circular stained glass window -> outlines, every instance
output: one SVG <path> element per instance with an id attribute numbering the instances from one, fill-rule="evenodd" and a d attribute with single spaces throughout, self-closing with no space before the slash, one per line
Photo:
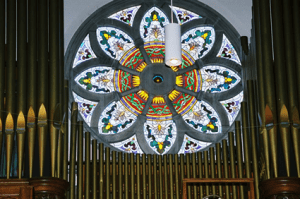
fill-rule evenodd
<path id="1" fill-rule="evenodd" d="M 239 115 L 240 104 L 243 99 L 243 90 L 241 80 L 242 67 L 239 57 L 239 35 L 231 25 L 223 17 L 207 6 L 197 1 L 186 0 L 176 2 L 171 7 L 169 1 L 120 1 L 116 0 L 110 3 L 96 11 L 83 23 L 74 36 L 68 48 L 66 55 L 66 75 L 69 77 L 71 100 L 77 102 L 81 118 L 85 123 L 85 130 L 91 132 L 95 138 L 109 146 L 122 151 L 133 153 L 155 153 L 159 154 L 174 153 L 190 153 L 202 150 L 226 137 L 228 132 L 233 128 L 233 123 Z M 174 21 L 181 24 L 182 64 L 176 67 L 167 67 L 164 63 L 165 48 L 164 27 L 170 22 L 171 12 L 174 16 Z"/>

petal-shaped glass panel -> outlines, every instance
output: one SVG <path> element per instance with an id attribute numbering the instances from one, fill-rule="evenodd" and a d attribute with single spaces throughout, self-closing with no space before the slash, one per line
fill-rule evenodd
<path id="1" fill-rule="evenodd" d="M 171 148 L 174 143 L 176 139 L 176 135 L 177 131 L 176 126 L 173 120 L 163 121 L 159 121 L 147 120 L 144 124 L 144 133 L 146 140 L 149 145 L 155 152 L 159 154 L 163 154 L 167 152 Z"/>
<path id="2" fill-rule="evenodd" d="M 95 109 L 98 103 L 96 102 L 90 101 L 83 98 L 78 95 L 74 92 L 73 93 L 74 99 L 78 104 L 78 109 L 80 114 L 86 123 L 90 126 L 92 116 Z"/>
<path id="3" fill-rule="evenodd" d="M 214 28 L 210 27 L 206 26 L 208 27 L 198 27 L 190 30 L 182 35 L 181 39 L 182 41 L 182 48 L 186 51 L 196 60 L 205 56 L 211 49 L 212 48 L 215 41 L 215 32 Z"/>
<path id="4" fill-rule="evenodd" d="M 211 144 L 211 142 L 203 142 L 192 138 L 185 134 L 183 143 L 180 149 L 179 154 L 194 153 L 199 151 L 199 150 L 203 149 Z"/>
<path id="5" fill-rule="evenodd" d="M 153 120 L 157 121 L 170 120 L 172 119 L 172 114 L 166 102 L 163 97 L 159 96 L 155 96 L 157 97 L 154 97 L 147 113 L 147 115 L 146 115 L 148 120 Z"/>
<path id="6" fill-rule="evenodd" d="M 137 117 L 131 112 L 119 101 L 117 102 L 113 102 L 106 107 L 102 113 L 100 117 L 98 125 L 99 133 L 102 134 L 114 134 L 119 133 L 127 129 L 128 128 L 136 121 Z"/>
<path id="7" fill-rule="evenodd" d="M 223 39 L 221 48 L 220 49 L 218 55 L 217 53 L 217 57 L 220 57 L 228 59 L 233 61 L 241 65 L 241 63 L 238 55 L 237 54 L 237 53 L 230 41 L 229 41 L 225 35 L 223 35 Z"/>
<path id="8" fill-rule="evenodd" d="M 189 94 L 178 92 L 180 91 L 172 90 L 174 91 L 170 92 L 169 96 L 168 96 L 169 98 L 172 102 L 175 109 L 179 114 L 184 115 L 192 109 L 193 107 L 197 102 L 196 98 L 194 96 L 188 95 Z"/>
<path id="9" fill-rule="evenodd" d="M 197 101 L 197 102 L 193 108 L 184 115 L 183 116 L 184 121 L 190 126 L 196 130 L 205 133 L 209 133 L 213 134 L 220 133 L 222 125 L 219 117 L 215 110 L 207 103 L 203 101 Z"/>
<path id="10" fill-rule="evenodd" d="M 73 68 L 80 64 L 81 63 L 90 59 L 95 58 L 96 58 L 96 56 L 93 51 L 90 44 L 89 35 L 87 35 L 81 44 L 76 54 L 73 64 Z"/>
<path id="11" fill-rule="evenodd" d="M 242 92 L 238 94 L 238 95 L 234 97 L 224 101 L 220 101 L 220 102 L 224 108 L 226 110 L 230 125 L 233 123 L 239 112 L 241 107 L 241 103 L 243 100 L 243 90 Z"/>
<path id="12" fill-rule="evenodd" d="M 145 106 L 146 100 L 139 95 L 140 92 L 136 93 L 132 93 L 128 95 L 121 98 L 121 103 L 132 113 L 137 116 L 137 115 L 141 114 Z"/>
<path id="13" fill-rule="evenodd" d="M 112 68 L 108 67 L 101 66 L 97 66 L 86 70 L 84 71 L 75 78 L 75 82 L 83 88 L 91 92 L 98 93 L 105 93 L 103 94 L 109 93 L 114 91 L 114 72 L 115 72 Z"/>
<path id="14" fill-rule="evenodd" d="M 195 19 L 203 18 L 197 14 L 194 13 L 190 11 L 186 10 L 185 9 L 173 6 L 170 6 L 173 11 L 175 14 L 177 19 L 180 24 L 181 25 Z"/>
<path id="15" fill-rule="evenodd" d="M 134 47 L 134 43 L 131 37 L 129 36 L 124 32 L 118 29 L 109 27 L 101 27 L 97 29 L 97 38 L 100 45 L 103 51 L 109 56 L 117 60 L 120 60 L 124 53 Z"/>
<path id="16" fill-rule="evenodd" d="M 107 18 L 115 19 L 127 24 L 131 26 L 132 26 L 134 19 L 135 16 L 137 12 L 140 7 L 140 5 L 138 6 L 136 6 L 125 9 L 113 14 Z"/>
<path id="17" fill-rule="evenodd" d="M 113 143 L 109 144 L 123 151 L 128 153 L 132 153 L 137 154 L 137 153 L 142 154 L 143 152 L 140 148 L 140 147 L 136 138 L 136 135 L 133 136 L 121 142 L 120 142 Z"/>
<path id="18" fill-rule="evenodd" d="M 152 7 L 143 17 L 140 26 L 140 32 L 141 38 L 145 41 L 143 42 L 158 41 L 164 41 L 164 26 L 168 24 L 169 22 L 168 18 L 166 16 L 160 9 L 156 7 Z"/>
<path id="19" fill-rule="evenodd" d="M 176 85 L 183 87 L 187 89 L 195 92 L 199 92 L 201 89 L 201 84 L 202 82 L 200 70 L 198 70 L 194 69 L 176 77 Z"/>
<path id="20" fill-rule="evenodd" d="M 236 73 L 231 70 L 224 67 L 218 66 L 206 66 L 201 69 L 202 81 L 202 91 L 203 91 L 211 93 L 217 93 L 226 91 L 234 87 L 235 86 L 240 82 L 241 78 Z"/>
<path id="21" fill-rule="evenodd" d="M 122 92 L 129 90 L 140 85 L 140 80 L 139 76 L 135 76 L 130 74 L 130 73 L 120 70 L 118 70 L 114 72 L 114 85 L 115 91 Z"/>
<path id="22" fill-rule="evenodd" d="M 120 59 L 119 63 L 126 67 L 137 70 L 137 71 L 142 72 L 147 65 L 145 62 L 142 54 L 138 48 L 132 48 L 124 54 L 122 58 Z"/>

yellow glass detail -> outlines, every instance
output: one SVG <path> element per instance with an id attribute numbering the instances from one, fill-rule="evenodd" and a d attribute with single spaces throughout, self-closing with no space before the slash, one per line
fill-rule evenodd
<path id="1" fill-rule="evenodd" d="M 182 87 L 183 85 L 183 77 L 184 76 L 180 75 L 176 77 L 176 85 Z"/>
<path id="2" fill-rule="evenodd" d="M 137 93 L 140 97 L 146 101 L 147 101 L 149 96 L 147 92 L 143 90 L 138 91 Z"/>
<path id="3" fill-rule="evenodd" d="M 138 87 L 140 84 L 140 77 L 138 76 L 133 76 L 133 87 Z"/>
<path id="4" fill-rule="evenodd" d="M 173 92 L 172 90 L 168 96 L 171 101 L 175 100 L 180 94 L 180 92 L 176 90 L 173 90 Z"/>
<path id="5" fill-rule="evenodd" d="M 164 98 L 160 96 L 156 96 L 158 97 L 154 97 L 152 101 L 152 103 L 157 104 L 164 104 L 165 102 Z"/>

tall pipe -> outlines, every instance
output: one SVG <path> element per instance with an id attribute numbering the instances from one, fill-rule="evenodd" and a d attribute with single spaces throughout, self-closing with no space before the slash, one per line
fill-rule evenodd
<path id="1" fill-rule="evenodd" d="M 24 154 L 25 136 L 25 128 L 26 124 L 25 123 L 25 118 L 23 112 L 21 111 L 18 117 L 17 122 L 17 130 L 16 128 L 17 136 L 17 143 L 18 153 L 17 151 L 18 157 L 18 176 L 20 180 L 22 176 L 23 162 Z"/>
<path id="2" fill-rule="evenodd" d="M 231 176 L 231 178 L 236 178 L 236 174 L 235 161 L 234 142 L 233 132 L 229 132 L 228 134 L 229 138 L 229 144 L 230 160 Z M 236 185 L 232 185 L 232 187 L 233 199 L 237 199 L 237 194 Z"/>
<path id="3" fill-rule="evenodd" d="M 135 198 L 140 199 L 141 197 L 140 198 L 141 191 L 141 187 L 140 182 L 141 184 L 140 176 L 141 172 L 140 174 L 140 154 L 136 154 L 136 170 L 135 168 L 136 172 L 136 187 L 137 197 Z"/>
<path id="4" fill-rule="evenodd" d="M 215 158 L 214 147 L 210 147 L 209 149 L 210 157 L 210 162 L 211 178 L 214 179 L 215 177 Z M 212 185 L 212 194 L 215 195 L 216 193 L 216 189 L 215 185 Z"/>
<path id="5" fill-rule="evenodd" d="M 124 156 L 124 170 L 125 174 L 124 176 L 125 194 L 124 193 L 125 199 L 129 199 L 129 190 L 128 183 L 129 185 L 128 180 L 129 182 L 128 175 L 128 169 L 129 171 L 128 166 L 129 163 L 128 158 L 128 153 L 125 153 Z"/>
<path id="6" fill-rule="evenodd" d="M 130 155 L 130 173 L 131 181 L 130 179 L 131 183 L 130 181 L 131 187 L 131 198 L 134 199 L 135 197 L 135 186 L 134 171 L 134 155 L 132 152 Z"/>
<path id="7" fill-rule="evenodd" d="M 249 126 L 247 110 L 247 104 L 246 102 L 242 102 L 241 104 L 242 122 L 243 141 L 244 147 L 245 168 L 245 170 L 246 178 L 250 178 L 251 171 L 250 164 L 250 157 L 249 134 Z M 268 161 L 266 161 L 266 169 L 267 173 L 270 173 L 269 168 L 269 153 L 268 140 L 266 139 L 263 140 L 266 141 L 266 144 L 264 144 L 264 155 L 266 159 L 268 156 Z M 267 132 L 265 132 L 264 135 L 267 135 Z"/>
<path id="8" fill-rule="evenodd" d="M 221 145 L 220 143 L 216 143 L 216 153 L 217 169 L 217 176 L 218 178 L 222 178 L 222 172 L 221 157 Z M 218 189 L 218 194 L 222 199 L 223 195 L 223 191 L 222 186 L 223 185 L 219 184 Z"/>
<path id="9" fill-rule="evenodd" d="M 5 7 L 5 0 L 0 0 L 0 44 L 0 74 L 6 75 L 5 72 L 5 32 L 6 28 L 5 23 L 6 16 Z M 4 78 L 0 78 L 0 110 L 5 110 L 4 109 L 4 97 L 5 83 Z M 0 134 L 0 159 L 1 161 L 2 149 L 3 133 L 4 129 L 4 125 L 1 125 Z M 2 111 L 0 113 L 0 120 L 2 120 L 3 124 L 5 123 L 4 114 Z"/>
<path id="10" fill-rule="evenodd" d="M 158 198 L 158 194 L 157 194 L 158 192 L 157 187 L 159 183 L 157 181 L 157 156 L 155 153 L 153 156 L 153 173 L 154 189 L 154 199 L 157 199 Z"/>
<path id="11" fill-rule="evenodd" d="M 91 147 L 90 141 L 91 137 L 90 136 L 90 132 L 85 132 L 85 199 L 90 199 L 90 156 L 90 145 Z"/>
<path id="12" fill-rule="evenodd" d="M 181 182 L 182 183 L 185 176 L 184 160 L 184 154 L 180 154 L 180 178 Z M 183 192 L 183 186 L 181 183 L 181 196 L 182 198 Z"/>
<path id="13" fill-rule="evenodd" d="M 202 152 L 198 152 L 197 155 L 198 161 L 198 165 L 199 177 L 200 179 L 203 178 L 203 172 L 202 157 Z M 200 194 L 200 198 L 203 198 L 204 196 L 203 190 L 203 186 L 201 184 L 199 190 Z"/>
<path id="14" fill-rule="evenodd" d="M 170 184 L 170 199 L 174 199 L 174 191 L 173 176 L 173 155 L 171 154 L 168 155 L 169 159 L 168 157 L 169 163 L 169 168 Z M 174 174 L 177 175 L 177 174 L 178 173 Z"/>
<path id="15" fill-rule="evenodd" d="M 165 184 L 164 188 L 165 198 L 168 198 L 168 166 L 167 159 L 167 155 L 163 155 L 163 161 L 164 165 L 163 163 L 164 171 L 164 186 Z"/>
<path id="16" fill-rule="evenodd" d="M 105 149 L 105 167 L 106 183 L 106 199 L 110 199 L 111 198 L 110 193 L 110 149 L 111 148 L 107 147 Z"/>
<path id="17" fill-rule="evenodd" d="M 100 195 L 99 196 L 100 198 L 104 198 L 104 194 L 103 196 L 104 190 L 104 147 L 103 143 L 100 143 L 99 146 L 99 191 Z M 94 187 L 94 184 L 93 185 Z"/>
<path id="18" fill-rule="evenodd" d="M 75 199 L 75 174 L 76 148 L 77 126 L 77 122 L 78 108 L 78 104 L 75 102 L 72 103 L 71 118 L 71 131 L 70 155 L 70 175 L 69 179 L 70 185 L 70 199 Z"/>
<path id="19" fill-rule="evenodd" d="M 41 104 L 38 114 L 38 124 L 37 122 L 38 128 L 38 134 L 39 152 L 39 163 L 40 177 L 43 177 L 44 173 L 44 165 L 45 155 L 47 136 L 48 133 L 47 128 L 48 123 L 47 120 L 47 113 L 44 104 Z"/>
<path id="20" fill-rule="evenodd" d="M 238 172 L 238 176 L 239 178 L 243 178 L 243 164 L 242 151 L 243 151 L 242 147 L 241 130 L 241 126 L 240 121 L 236 121 L 235 124 L 235 131 L 236 149 L 237 160 Z M 244 199 L 244 187 L 241 183 L 240 185 L 240 198 L 243 199 Z"/>
<path id="21" fill-rule="evenodd" d="M 147 197 L 147 190 L 146 175 L 146 154 L 142 154 L 142 177 L 143 183 L 142 181 L 143 185 L 143 193 L 142 191 L 143 195 L 143 199 L 146 199 Z M 149 173 L 148 174 L 149 176 Z"/>
<path id="22" fill-rule="evenodd" d="M 147 161 L 148 167 L 148 192 L 149 198 L 152 198 L 152 175 L 155 175 L 154 173 L 152 174 L 152 157 L 154 157 L 150 154 L 147 155 L 147 159 L 148 163 Z"/>
<path id="23" fill-rule="evenodd" d="M 205 178 L 209 178 L 209 171 L 208 156 L 208 151 L 204 151 L 204 174 Z M 205 195 L 210 195 L 210 188 L 208 184 L 206 184 L 205 189 Z"/>
<path id="24" fill-rule="evenodd" d="M 5 127 L 6 139 L 6 171 L 7 179 L 11 178 L 10 177 L 10 171 L 12 155 L 13 146 L 14 132 L 14 123 L 12 115 L 9 113 L 6 119 Z"/>
<path id="25" fill-rule="evenodd" d="M 34 111 L 32 107 L 30 106 L 27 116 L 27 128 L 28 146 L 28 154 L 29 172 L 29 178 L 32 178 L 33 170 L 34 153 L 35 143 L 36 125 L 36 119 Z"/>
<path id="26" fill-rule="evenodd" d="M 160 154 L 158 157 L 159 174 L 159 198 L 162 199 L 163 199 L 163 184 L 162 169 L 162 157 Z"/>
<path id="27" fill-rule="evenodd" d="M 68 91 L 69 93 L 68 84 L 68 80 L 64 81 L 64 92 L 66 97 L 64 99 L 64 109 L 63 107 L 64 111 L 64 115 L 63 132 L 63 138 L 64 136 L 63 145 L 63 179 L 66 180 L 67 180 L 68 176 L 68 144 L 69 144 L 68 140 L 69 130 L 68 126 L 69 114 L 68 103 L 69 105 L 68 98 Z"/>
<path id="28" fill-rule="evenodd" d="M 118 175 L 119 173 L 118 177 L 119 189 L 119 193 L 118 198 L 121 199 L 123 198 L 123 183 L 122 178 L 123 180 L 122 176 L 123 170 L 123 165 L 122 152 L 118 152 Z"/>
<path id="29" fill-rule="evenodd" d="M 3 137 L 3 130 L 2 132 L 3 126 L 2 121 L 0 117 L 0 160 L 1 162 L 2 154 L 1 156 L 2 151 L 2 147 Z"/>
<path id="30" fill-rule="evenodd" d="M 174 156 L 175 172 L 175 193 L 176 199 L 179 199 L 180 198 L 179 191 L 180 191 L 179 188 L 179 172 L 178 163 L 179 165 L 178 158 L 178 154 L 175 154 Z"/>
<path id="31" fill-rule="evenodd" d="M 251 145 L 252 151 L 252 157 L 253 173 L 255 181 L 255 188 L 256 196 L 258 199 L 259 195 L 259 179 L 258 170 L 257 153 L 256 146 L 257 148 L 256 141 L 256 128 L 255 130 L 256 124 L 255 119 L 256 117 L 254 109 L 255 100 L 254 99 L 254 93 L 253 82 L 254 81 L 251 80 L 247 81 L 247 85 L 249 96 L 249 113 L 250 123 L 250 127 L 252 146 Z M 272 140 L 275 141 L 276 136 L 272 135 L 270 135 L 270 140 L 272 136 Z"/>
<path id="32" fill-rule="evenodd" d="M 14 117 L 15 111 L 15 107 L 16 107 L 14 102 L 15 96 L 15 82 L 16 54 L 16 0 L 9 0 L 11 1 L 7 1 L 7 67 L 6 80 L 7 78 L 6 89 L 6 108 L 7 114 L 11 113 Z"/>
<path id="33" fill-rule="evenodd" d="M 117 185 L 116 180 L 116 151 L 113 151 L 112 154 L 112 198 L 115 199 L 117 198 L 117 194 L 116 183 Z"/>
<path id="34" fill-rule="evenodd" d="M 52 176 L 54 176 L 55 170 L 55 164 L 56 158 L 55 158 L 57 150 L 58 130 L 55 128 L 53 123 L 56 122 L 54 116 L 55 110 L 58 103 L 58 95 L 59 69 L 59 4 L 58 0 L 50 0 L 49 3 L 49 91 L 48 96 L 50 96 L 49 105 L 49 117 L 51 122 L 49 126 L 50 138 L 51 157 L 52 171 Z"/>
<path id="35" fill-rule="evenodd" d="M 92 191 L 93 199 L 96 199 L 97 197 L 97 183 L 96 179 L 97 175 L 97 140 L 93 139 L 92 142 L 92 160 L 93 176 L 93 187 Z M 100 193 L 101 195 L 101 192 Z"/>
<path id="36" fill-rule="evenodd" d="M 196 178 L 197 173 L 196 164 L 196 153 L 192 153 L 192 178 Z M 197 186 L 195 185 L 193 185 L 193 195 L 195 199 L 198 197 L 197 194 Z"/>
<path id="37" fill-rule="evenodd" d="M 38 24 L 38 66 L 37 70 L 39 75 L 37 77 L 37 81 L 38 85 L 37 90 L 38 97 L 37 102 L 39 108 L 42 103 L 43 103 L 46 108 L 47 111 L 48 109 L 48 56 L 48 11 L 47 0 L 39 0 L 38 3 L 38 18 L 37 16 Z M 73 196 L 71 193 L 71 197 Z"/>
<path id="38" fill-rule="evenodd" d="M 26 101 L 26 96 L 27 92 L 26 91 L 27 65 L 27 1 L 25 0 L 18 0 L 17 3 L 17 33 L 18 31 L 17 38 L 17 57 L 18 79 L 18 84 L 17 88 L 18 98 L 18 109 L 17 113 L 20 113 L 22 110 L 22 114 L 27 112 L 26 107 L 27 106 Z"/>
<path id="39" fill-rule="evenodd" d="M 79 121 L 78 124 L 78 150 L 77 163 L 78 161 L 77 168 L 77 197 L 78 199 L 82 199 L 83 197 L 83 121 Z"/>
<path id="40" fill-rule="evenodd" d="M 222 148 L 223 160 L 224 174 L 224 178 L 229 178 L 228 162 L 228 155 L 227 140 L 222 140 Z M 229 187 L 226 183 L 225 188 L 225 193 L 226 199 L 230 199 L 229 191 Z"/>
<path id="41" fill-rule="evenodd" d="M 293 28 L 294 32 L 293 37 L 294 35 L 293 40 L 295 43 L 295 47 L 294 51 L 295 55 L 295 65 L 297 76 L 297 86 L 298 100 L 300 100 L 300 50 L 300 38 L 297 36 L 300 35 L 300 17 L 299 12 L 300 2 L 297 0 L 293 0 L 292 9 L 293 7 Z M 297 169 L 298 177 L 300 177 L 300 140 L 299 129 L 297 133 L 294 129 L 293 132 L 293 142 L 295 153 L 296 165 Z M 298 109 L 296 114 L 295 119 L 292 120 L 294 125 L 292 128 L 296 128 L 294 126 L 296 126 L 300 125 L 299 118 L 299 109 Z M 292 113 L 293 116 L 296 111 L 296 110 Z"/>
<path id="42" fill-rule="evenodd" d="M 64 93 L 63 87 L 64 83 L 64 43 L 64 0 L 59 0 L 59 103 L 62 104 L 64 103 L 64 98 L 67 96 L 64 96 L 68 93 Z M 63 115 L 63 106 L 60 107 L 62 108 L 61 112 Z"/>
<path id="43" fill-rule="evenodd" d="M 190 165 L 190 154 L 186 154 L 186 176 L 187 178 L 191 178 Z M 187 189 L 188 194 L 188 198 L 191 198 L 192 197 L 192 193 L 191 186 L 188 186 Z"/>

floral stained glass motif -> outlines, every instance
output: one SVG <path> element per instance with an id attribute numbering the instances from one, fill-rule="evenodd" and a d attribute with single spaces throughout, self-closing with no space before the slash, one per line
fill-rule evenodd
<path id="1" fill-rule="evenodd" d="M 98 127 L 100 135 L 101 134 L 114 134 L 119 133 L 127 129 L 136 121 L 137 117 L 132 113 L 119 101 L 117 102 L 113 102 L 104 109 L 100 117 Z"/>
<path id="2" fill-rule="evenodd" d="M 162 96 L 157 96 L 155 97 L 154 97 L 147 113 L 147 115 L 146 115 L 148 120 L 153 120 L 157 121 L 170 120 L 172 119 L 172 114 L 166 102 Z"/>
<path id="3" fill-rule="evenodd" d="M 118 29 L 109 27 L 101 27 L 97 29 L 97 38 L 100 45 L 103 51 L 109 56 L 117 60 L 120 60 L 124 53 L 130 49 L 134 47 L 134 43 L 131 37 L 130 37 L 124 32 Z"/>
<path id="4" fill-rule="evenodd" d="M 118 20 L 131 26 L 132 26 L 134 19 L 135 16 L 137 12 L 140 7 L 141 6 L 133 6 L 135 7 L 131 7 L 123 10 L 111 15 L 111 16 L 107 17 L 113 19 Z"/>
<path id="5" fill-rule="evenodd" d="M 86 123 L 87 123 L 89 127 L 90 125 L 93 113 L 98 103 L 96 102 L 90 101 L 81 97 L 74 92 L 73 93 L 74 99 L 78 104 L 78 109 L 80 114 Z"/>
<path id="6" fill-rule="evenodd" d="M 206 66 L 201 69 L 202 81 L 202 91 L 204 91 L 210 93 L 214 93 L 223 92 L 232 88 L 238 84 L 240 82 L 241 78 L 234 72 L 224 67 L 218 66 Z"/>
<path id="7" fill-rule="evenodd" d="M 189 32 L 184 33 L 181 38 L 182 42 L 182 49 L 186 51 L 196 60 L 205 56 L 211 49 L 212 48 L 215 41 L 215 32 L 214 28 L 210 27 L 199 27 L 188 31 Z"/>
<path id="8" fill-rule="evenodd" d="M 170 7 L 175 14 L 177 19 L 180 24 L 181 25 L 195 19 L 203 18 L 202 17 L 190 11 L 186 10 L 185 9 L 173 6 L 170 6 Z"/>
<path id="9" fill-rule="evenodd" d="M 83 88 L 91 92 L 98 93 L 109 93 L 114 91 L 114 84 L 113 79 L 114 75 L 114 71 L 112 68 L 103 66 L 97 66 L 99 67 L 94 67 L 86 70 L 84 71 L 75 78 L 75 82 Z"/>
<path id="10" fill-rule="evenodd" d="M 220 48 L 218 55 L 217 53 L 217 57 L 220 57 L 228 59 L 233 61 L 241 65 L 241 63 L 238 55 L 237 54 L 237 53 L 230 41 L 229 41 L 225 35 L 223 35 L 223 39 L 221 49 Z"/>
<path id="11" fill-rule="evenodd" d="M 81 63 L 90 59 L 95 58 L 96 58 L 96 56 L 93 51 L 90 44 L 89 35 L 87 35 L 81 44 L 76 54 L 73 64 L 73 68 L 80 64 Z"/>
<path id="12" fill-rule="evenodd" d="M 198 101 L 195 105 L 187 114 L 183 115 L 183 118 L 186 123 L 193 128 L 198 131 L 205 133 L 209 133 L 213 134 L 222 132 L 221 131 L 221 123 L 219 117 L 216 112 L 210 105 L 203 101 Z"/>
<path id="13" fill-rule="evenodd" d="M 198 140 L 192 138 L 185 134 L 183 143 L 180 149 L 179 154 L 193 153 L 198 152 L 198 151 L 203 149 L 211 144 L 211 142 L 202 142 Z"/>
<path id="14" fill-rule="evenodd" d="M 194 69 L 176 77 L 176 84 L 181 87 L 183 87 L 187 89 L 195 92 L 199 92 L 201 89 L 201 84 L 202 82 L 200 70 L 198 70 Z"/>
<path id="15" fill-rule="evenodd" d="M 137 140 L 136 135 L 133 136 L 121 142 L 113 143 L 109 144 L 123 151 L 128 153 L 141 154 L 143 153 L 139 145 Z"/>
<path id="16" fill-rule="evenodd" d="M 227 100 L 221 101 L 220 102 L 224 108 L 227 113 L 230 125 L 233 123 L 239 112 L 241 108 L 241 103 L 243 100 L 243 91 L 236 96 Z"/>
<path id="17" fill-rule="evenodd" d="M 173 105 L 173 106 L 177 112 L 178 113 L 182 115 L 183 115 L 190 111 L 192 108 L 197 102 L 196 98 L 192 96 L 185 93 L 182 93 L 178 91 L 174 90 L 169 94 L 169 99 L 172 101 Z"/>
<path id="18" fill-rule="evenodd" d="M 119 63 L 126 67 L 131 68 L 129 69 L 134 69 L 140 72 L 142 72 L 147 65 L 144 60 L 143 56 L 139 49 L 135 48 L 132 48 L 124 54 L 122 58 L 120 59 Z"/>
<path id="19" fill-rule="evenodd" d="M 161 10 L 156 7 L 152 7 L 144 16 L 141 22 L 140 27 L 140 32 L 141 38 L 145 41 L 143 42 L 158 41 L 164 41 L 164 26 L 168 24 L 169 22 L 168 18 L 166 16 Z"/>
<path id="20" fill-rule="evenodd" d="M 165 121 L 160 121 L 146 120 L 148 121 L 144 123 L 144 133 L 146 140 L 149 145 L 156 153 L 161 154 L 165 154 L 173 145 L 176 139 L 176 127 L 175 123 L 171 120 Z"/>

